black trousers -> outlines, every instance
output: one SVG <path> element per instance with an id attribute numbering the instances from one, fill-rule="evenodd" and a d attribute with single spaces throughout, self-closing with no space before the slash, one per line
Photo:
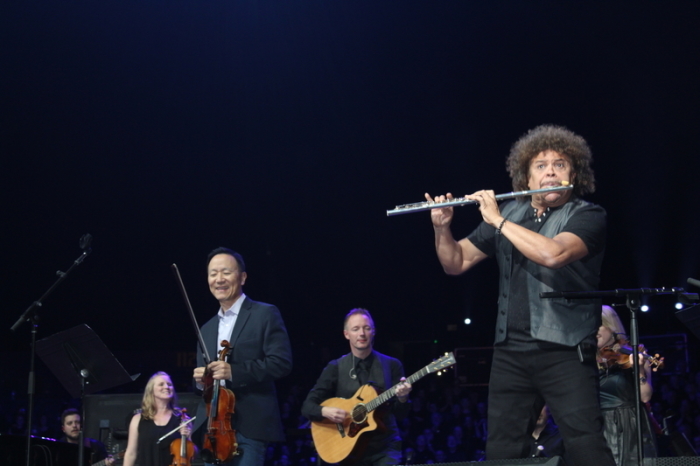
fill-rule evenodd
<path id="1" fill-rule="evenodd" d="M 489 386 L 487 459 L 509 459 L 526 457 L 529 452 L 529 443 L 535 422 L 543 406 L 547 404 L 562 436 L 567 466 L 615 466 L 615 462 L 603 436 L 603 423 L 598 396 L 598 375 L 594 360 L 580 362 L 578 348 L 544 344 L 530 349 L 501 346 L 495 348 Z"/>
<path id="2" fill-rule="evenodd" d="M 402 453 L 401 441 L 396 441 L 384 446 L 380 451 L 369 449 L 363 457 L 362 460 L 355 464 L 355 466 L 389 466 L 398 465 L 401 463 Z"/>

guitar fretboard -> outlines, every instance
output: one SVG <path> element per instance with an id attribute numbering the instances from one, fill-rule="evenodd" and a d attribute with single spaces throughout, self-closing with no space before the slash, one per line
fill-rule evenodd
<path id="1" fill-rule="evenodd" d="M 436 362 L 429 365 L 423 368 L 406 378 L 405 382 L 412 384 L 429 374 L 442 368 L 451 366 L 456 362 L 452 353 L 447 356 L 442 358 Z M 398 384 L 397 384 L 364 405 L 369 413 L 396 395 L 397 388 Z"/>

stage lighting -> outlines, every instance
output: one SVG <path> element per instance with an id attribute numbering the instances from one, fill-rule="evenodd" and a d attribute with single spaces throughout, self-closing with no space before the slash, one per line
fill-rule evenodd
<path id="1" fill-rule="evenodd" d="M 677 302 L 675 305 L 675 308 L 678 310 L 682 310 L 683 308 L 683 304 L 681 302 Z"/>
<path id="2" fill-rule="evenodd" d="M 466 325 L 470 325 L 472 323 L 470 318 L 465 318 L 464 322 L 465 324 Z"/>
<path id="3" fill-rule="evenodd" d="M 647 304 L 643 304 L 640 308 L 641 311 L 644 312 L 648 312 L 650 309 L 648 305 Z"/>

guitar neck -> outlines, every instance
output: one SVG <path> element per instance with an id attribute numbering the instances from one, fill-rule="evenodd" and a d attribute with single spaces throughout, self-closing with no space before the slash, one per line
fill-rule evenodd
<path id="1" fill-rule="evenodd" d="M 377 408 L 384 403 L 388 401 L 395 396 L 398 384 L 385 391 L 380 395 L 375 398 L 366 404 L 367 411 L 370 412 Z M 410 376 L 406 378 L 405 382 L 412 384 L 431 373 L 426 366 L 420 370 Z"/>
<path id="2" fill-rule="evenodd" d="M 117 459 L 121 459 L 124 457 L 125 451 L 121 451 L 121 452 L 110 455 L 112 459 L 117 460 Z M 107 462 L 107 460 L 109 457 L 96 463 L 92 464 L 92 466 L 106 466 Z"/>

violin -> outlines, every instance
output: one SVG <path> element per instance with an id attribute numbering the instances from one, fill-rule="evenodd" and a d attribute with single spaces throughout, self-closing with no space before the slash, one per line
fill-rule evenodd
<path id="1" fill-rule="evenodd" d="M 203 380 L 205 387 L 203 395 L 206 405 L 208 420 L 201 457 L 207 463 L 225 463 L 231 461 L 233 457 L 239 454 L 235 430 L 231 427 L 231 417 L 234 412 L 235 396 L 231 390 L 221 386 L 220 381 L 214 379 L 206 369 Z M 222 340 L 221 344 L 223 348 L 219 353 L 219 361 L 224 361 L 231 348 L 228 341 Z"/>
<path id="2" fill-rule="evenodd" d="M 632 365 L 632 360 L 630 357 L 634 352 L 632 346 L 617 343 L 616 344 L 607 346 L 600 349 L 599 354 L 600 365 L 618 365 L 624 369 L 629 369 Z M 649 355 L 642 344 L 639 345 L 640 353 L 644 359 L 648 360 L 653 371 L 655 372 L 659 369 L 663 368 L 664 362 L 664 358 L 657 354 L 653 356 Z"/>
<path id="3" fill-rule="evenodd" d="M 172 462 L 170 466 L 191 466 L 192 461 L 193 461 L 196 449 L 193 442 L 188 439 L 186 435 L 181 434 L 181 438 L 172 440 L 170 447 L 170 453 L 172 456 Z M 181 420 L 184 421 L 187 419 L 186 412 L 186 408 L 181 408 Z"/>

